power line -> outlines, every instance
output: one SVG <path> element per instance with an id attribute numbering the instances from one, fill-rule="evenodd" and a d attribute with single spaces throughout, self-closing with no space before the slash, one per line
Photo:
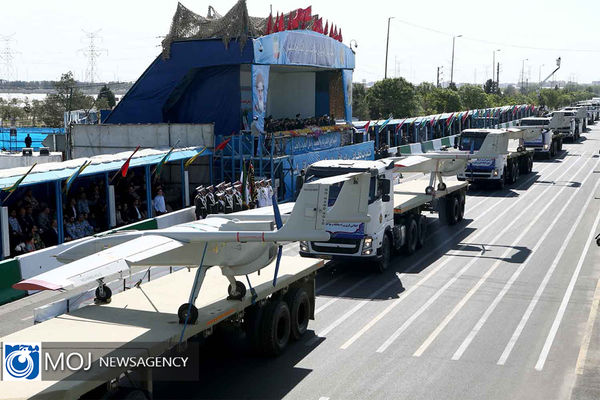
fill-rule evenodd
<path id="1" fill-rule="evenodd" d="M 538 47 L 515 44 L 488 40 L 471 37 L 467 35 L 463 35 L 461 39 L 466 40 L 493 45 L 499 45 L 504 47 L 508 47 L 524 49 L 557 52 L 575 52 L 596 53 L 600 53 L 600 50 L 596 49 L 584 49 L 562 48 L 556 48 Z M 450 37 L 454 37 L 454 34 L 421 25 L 408 21 L 396 18 L 395 20 L 406 25 Z"/>
<path id="2" fill-rule="evenodd" d="M 88 65 L 85 74 L 85 80 L 88 82 L 94 83 L 94 81 L 98 76 L 96 63 L 98 58 L 104 53 L 109 54 L 107 49 L 98 48 L 95 41 L 102 38 L 98 35 L 101 30 L 98 30 L 94 32 L 89 32 L 83 31 L 88 39 L 88 47 L 84 49 L 79 50 L 84 56 L 88 58 Z"/>

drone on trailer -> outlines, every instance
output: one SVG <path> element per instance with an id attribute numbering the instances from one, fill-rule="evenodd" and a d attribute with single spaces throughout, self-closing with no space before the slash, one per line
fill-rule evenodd
<path id="1" fill-rule="evenodd" d="M 229 281 L 228 300 L 243 300 L 247 290 L 243 283 L 234 278 L 244 276 L 261 269 L 276 259 L 273 287 L 277 284 L 282 252 L 282 243 L 301 240 L 312 241 L 327 241 L 331 235 L 326 231 L 326 223 L 351 222 L 368 222 L 367 208 L 369 192 L 370 175 L 365 173 L 350 173 L 304 184 L 300 194 L 289 215 L 285 216 L 285 225 L 274 195 L 273 214 L 258 215 L 229 214 L 227 218 L 211 214 L 205 219 L 153 231 L 130 231 L 107 234 L 91 238 L 58 254 L 56 259 L 66 264 L 50 271 L 15 284 L 14 288 L 24 290 L 39 290 L 82 291 L 90 283 L 97 283 L 96 298 L 97 302 L 109 302 L 112 294 L 105 281 L 120 274 L 155 266 L 179 266 L 198 267 L 188 302 L 179 306 L 178 315 L 180 323 L 195 323 L 199 312 L 194 305 L 208 268 L 218 266 Z M 331 185 L 342 186 L 333 206 L 328 206 Z"/>

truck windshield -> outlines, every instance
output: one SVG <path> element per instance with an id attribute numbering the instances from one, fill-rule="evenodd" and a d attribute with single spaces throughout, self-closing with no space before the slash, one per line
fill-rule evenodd
<path id="1" fill-rule="evenodd" d="M 523 126 L 542 126 L 550 124 L 548 119 L 538 119 L 534 120 L 522 119 L 520 125 Z"/>
<path id="2" fill-rule="evenodd" d="M 485 139 L 486 135 L 479 135 L 475 136 L 462 134 L 464 135 L 461 135 L 459 149 L 463 151 L 478 151 L 483 143 Z"/>
<path id="3" fill-rule="evenodd" d="M 367 169 L 345 168 L 316 168 L 308 167 L 305 177 L 305 182 L 311 182 L 323 178 L 341 175 L 354 172 L 367 172 Z M 343 185 L 342 182 L 331 186 L 330 185 L 328 201 L 328 206 L 333 206 L 340 192 Z M 376 176 L 372 176 L 370 180 L 369 195 L 369 205 L 380 197 L 377 192 L 377 181 Z"/>

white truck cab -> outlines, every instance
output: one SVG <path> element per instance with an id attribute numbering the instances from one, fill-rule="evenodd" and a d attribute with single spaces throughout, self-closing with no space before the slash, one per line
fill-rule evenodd
<path id="1" fill-rule="evenodd" d="M 370 172 L 371 178 L 368 205 L 369 223 L 343 223 L 327 224 L 327 230 L 331 236 L 329 241 L 300 241 L 300 256 L 346 261 L 363 262 L 375 265 L 380 272 L 388 268 L 393 250 L 404 250 L 409 255 L 424 244 L 426 229 L 426 218 L 421 211 L 438 211 L 442 220 L 446 223 L 453 225 L 461 220 L 464 212 L 467 184 L 452 178 L 446 181 L 445 190 L 438 190 L 431 194 L 424 193 L 429 181 L 420 179 L 398 183 L 400 174 L 395 172 L 394 159 L 382 159 L 374 161 L 356 160 L 325 160 L 314 163 L 306 169 L 305 178 L 306 182 L 326 177 L 335 176 L 353 172 Z M 329 203 L 333 204 L 338 193 L 332 186 L 329 196 Z"/>
<path id="2" fill-rule="evenodd" d="M 533 164 L 533 150 L 526 149 L 522 139 L 512 139 L 505 129 L 467 129 L 462 131 L 458 138 L 458 146 L 460 150 L 469 151 L 479 151 L 483 143 L 489 135 L 497 135 L 498 139 L 494 141 L 498 144 L 495 150 L 497 154 L 495 158 L 479 158 L 469 162 L 465 170 L 457 174 L 458 180 L 476 183 L 492 182 L 497 188 L 503 188 L 506 183 L 515 183 L 521 174 L 526 174 L 531 172 Z"/>
<path id="3" fill-rule="evenodd" d="M 572 140 L 574 142 L 578 140 L 580 136 L 582 126 L 580 121 L 577 121 L 576 112 L 571 110 L 560 110 L 556 111 L 552 111 L 544 116 L 552 118 L 551 124 L 548 126 L 555 131 L 563 134 L 563 138 Z"/>
<path id="4" fill-rule="evenodd" d="M 535 154 L 543 154 L 549 159 L 555 156 L 558 152 L 562 150 L 562 141 L 564 134 L 551 128 L 553 120 L 553 117 L 526 117 L 519 121 L 518 125 L 522 127 L 538 127 L 542 130 L 540 134 L 537 138 L 530 140 L 526 140 L 524 143 L 526 148 L 530 148 L 534 150 Z"/>

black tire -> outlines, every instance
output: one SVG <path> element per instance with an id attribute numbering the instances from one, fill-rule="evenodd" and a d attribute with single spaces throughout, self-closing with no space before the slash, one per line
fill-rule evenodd
<path id="1" fill-rule="evenodd" d="M 419 235 L 418 222 L 412 217 L 410 217 L 407 224 L 407 239 L 405 247 L 405 253 L 410 255 L 416 251 L 418 242 Z"/>
<path id="2" fill-rule="evenodd" d="M 232 295 L 232 288 L 231 283 L 228 287 L 228 292 L 229 296 L 226 298 L 229 300 L 242 300 L 246 293 L 246 289 L 245 285 L 241 282 L 240 281 L 236 281 L 236 290 L 238 294 L 234 295 Z"/>
<path id="3" fill-rule="evenodd" d="M 280 300 L 274 300 L 265 307 L 262 318 L 260 338 L 261 340 L 261 347 L 264 354 L 270 356 L 276 356 L 282 353 L 289 342 L 291 327 L 291 320 L 290 311 L 286 303 Z"/>
<path id="4" fill-rule="evenodd" d="M 520 169 L 517 162 L 516 164 L 515 162 L 514 169 L 513 183 L 517 183 L 518 180 L 520 175 Z"/>
<path id="5" fill-rule="evenodd" d="M 527 174 L 531 173 L 533 169 L 533 155 L 532 155 L 528 157 L 527 168 Z"/>
<path id="6" fill-rule="evenodd" d="M 374 264 L 378 272 L 382 272 L 386 271 L 389 267 L 391 262 L 392 253 L 391 242 L 388 234 L 384 234 L 380 251 L 381 253 L 381 259 Z"/>
<path id="7" fill-rule="evenodd" d="M 110 288 L 106 285 L 103 284 L 101 288 L 100 287 L 96 288 L 95 293 L 95 300 L 98 302 L 106 303 L 110 302 L 112 296 L 112 292 Z"/>
<path id="8" fill-rule="evenodd" d="M 563 143 L 562 138 L 558 140 L 558 151 L 562 151 L 562 149 Z"/>
<path id="9" fill-rule="evenodd" d="M 252 350 L 254 354 L 260 354 L 262 350 L 261 347 L 261 333 L 262 319 L 264 308 L 258 305 L 254 305 L 248 308 L 244 313 L 244 329 L 249 343 Z"/>
<path id="10" fill-rule="evenodd" d="M 291 336 L 293 340 L 298 340 L 306 333 L 311 313 L 311 306 L 309 297 L 307 291 L 301 287 L 287 292 L 286 301 L 290 310 L 291 322 Z"/>
<path id="11" fill-rule="evenodd" d="M 446 190 L 447 187 L 445 183 L 441 182 L 439 182 L 437 187 L 438 191 L 442 191 Z"/>
<path id="12" fill-rule="evenodd" d="M 434 193 L 434 189 L 433 186 L 427 186 L 425 190 L 425 194 L 428 195 L 432 195 Z"/>
<path id="13" fill-rule="evenodd" d="M 459 214 L 457 219 L 457 223 L 458 222 L 462 221 L 464 217 L 464 213 L 465 209 L 466 198 L 464 193 L 461 193 L 459 196 L 458 201 L 459 199 Z"/>
<path id="14" fill-rule="evenodd" d="M 419 221 L 418 226 L 418 238 L 416 247 L 419 249 L 423 247 L 425 243 L 427 231 L 427 218 L 423 215 L 419 215 L 418 218 Z"/>
<path id="15" fill-rule="evenodd" d="M 496 186 L 498 190 L 503 190 L 505 186 L 506 176 L 506 174 L 502 174 L 504 175 L 497 181 Z"/>
<path id="16" fill-rule="evenodd" d="M 458 198 L 454 195 L 453 195 L 448 198 L 447 199 L 447 224 L 449 225 L 453 225 L 457 223 L 458 221 L 458 216 L 460 207 Z"/>
<path id="17" fill-rule="evenodd" d="M 190 309 L 190 303 L 186 303 L 179 306 L 178 313 L 179 323 L 182 324 L 186 323 L 186 316 L 187 318 L 187 324 L 196 324 L 198 317 L 198 309 L 192 304 Z M 187 316 L 189 311 L 189 317 Z"/>

